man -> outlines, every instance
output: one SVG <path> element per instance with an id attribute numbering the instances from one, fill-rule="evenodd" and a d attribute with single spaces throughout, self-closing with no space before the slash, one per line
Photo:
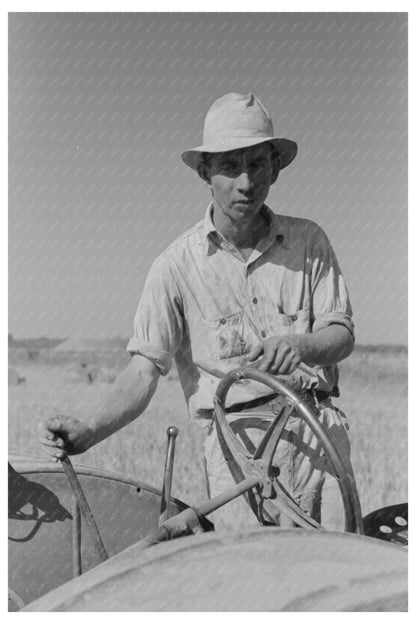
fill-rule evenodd
<path id="1" fill-rule="evenodd" d="M 270 116 L 256 96 L 231 93 L 214 102 L 206 117 L 203 145 L 185 152 L 181 157 L 211 189 L 212 202 L 203 220 L 173 243 L 151 266 L 136 315 L 134 335 L 126 347 L 133 358 L 91 417 L 81 421 L 69 416 L 59 416 L 46 422 L 41 437 L 42 443 L 56 461 L 66 449 L 71 454 L 83 452 L 138 417 L 146 408 L 156 388 L 159 376 L 167 374 L 174 358 L 191 417 L 206 429 L 205 459 L 208 488 L 211 497 L 228 488 L 233 481 L 221 451 L 212 420 L 213 395 L 221 377 L 231 369 L 249 364 L 274 374 L 291 374 L 302 384 L 304 398 L 317 406 L 321 420 L 337 447 L 352 478 L 348 440 L 341 413 L 331 405 L 330 397 L 338 393 L 338 374 L 336 363 L 351 354 L 354 342 L 351 309 L 343 277 L 326 235 L 311 221 L 275 215 L 264 203 L 271 186 L 296 155 L 297 145 L 292 141 L 275 137 Z M 273 460 L 282 483 L 303 509 L 330 528 L 343 528 L 337 484 L 313 435 L 299 418 L 291 417 Z M 247 448 L 257 444 L 265 430 L 254 422 L 269 422 L 279 407 L 279 401 L 266 386 L 252 381 L 233 385 L 228 396 L 228 417 L 236 428 L 244 422 Z M 213 519 L 217 528 L 258 524 L 245 500 L 241 497 L 220 510 Z M 283 525 L 291 524 L 282 514 L 277 520 Z"/>

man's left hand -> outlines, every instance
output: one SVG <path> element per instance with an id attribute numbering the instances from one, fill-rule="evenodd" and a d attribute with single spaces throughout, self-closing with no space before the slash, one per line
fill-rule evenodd
<path id="1" fill-rule="evenodd" d="M 294 335 L 284 335 L 279 337 L 273 337 L 265 339 L 253 347 L 248 355 L 248 361 L 253 363 L 252 365 L 261 371 L 265 371 L 276 374 L 290 374 L 300 365 L 301 361 L 299 350 L 299 337 Z"/>

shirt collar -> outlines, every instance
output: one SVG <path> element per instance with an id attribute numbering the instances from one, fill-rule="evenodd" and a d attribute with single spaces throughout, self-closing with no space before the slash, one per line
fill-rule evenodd
<path id="1" fill-rule="evenodd" d="M 285 238 L 285 225 L 273 211 L 265 204 L 262 209 L 269 223 L 269 231 L 266 237 L 261 242 L 261 252 L 265 251 L 279 236 L 282 246 Z M 222 234 L 217 230 L 213 222 L 213 203 L 211 202 L 208 207 L 205 216 L 203 224 L 203 238 L 205 245 L 205 250 L 207 254 L 210 249 L 210 243 L 217 242 L 223 238 Z"/>
<path id="2" fill-rule="evenodd" d="M 204 240 L 209 237 L 210 234 L 215 232 L 215 233 L 219 234 L 213 222 L 213 214 L 212 216 L 213 209 L 213 205 L 212 201 L 209 205 L 205 214 L 203 226 L 203 230 Z"/>

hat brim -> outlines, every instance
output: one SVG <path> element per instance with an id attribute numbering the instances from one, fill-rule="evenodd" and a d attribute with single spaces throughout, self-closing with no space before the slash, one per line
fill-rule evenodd
<path id="1" fill-rule="evenodd" d="M 272 143 L 276 148 L 280 156 L 282 169 L 289 165 L 293 160 L 297 153 L 297 143 L 288 139 L 272 137 L 238 137 L 230 139 L 224 139 L 215 143 L 199 146 L 186 151 L 182 155 L 182 161 L 187 165 L 196 171 L 201 158 L 201 154 L 206 153 L 218 153 L 225 152 L 252 146 L 267 142 Z"/>

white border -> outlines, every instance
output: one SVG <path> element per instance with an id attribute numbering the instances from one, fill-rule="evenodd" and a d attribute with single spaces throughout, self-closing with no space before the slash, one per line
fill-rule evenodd
<path id="1" fill-rule="evenodd" d="M 1 59 L 1 82 L 6 91 L 1 99 L 2 113 L 1 117 L 2 143 L 2 173 L 3 207 L 7 205 L 7 12 L 140 12 L 179 12 L 309 12 L 313 13 L 324 12 L 409 12 L 409 55 L 410 69 L 413 69 L 413 53 L 412 38 L 413 6 L 409 1 L 377 2 L 351 0 L 347 2 L 319 1 L 309 2 L 244 2 L 220 0 L 212 0 L 198 3 L 178 0 L 174 3 L 165 1 L 153 0 L 150 4 L 130 1 L 108 2 L 76 1 L 70 2 L 66 0 L 58 3 L 49 1 L 37 2 L 22 1 L 6 2 L 6 6 L 1 12 L 1 22 L 0 39 L 2 52 Z M 198 623 L 203 624 L 211 624 L 213 618 L 230 621 L 238 617 L 238 621 L 258 619 L 262 621 L 296 621 L 302 617 L 313 623 L 315 621 L 333 623 L 334 617 L 341 622 L 351 621 L 351 614 L 267 614 L 239 614 L 198 614 Z M 195 614 L 147 614 L 127 613 L 122 615 L 123 620 L 137 622 L 137 617 L 141 620 L 163 622 L 175 620 L 195 622 Z M 0 211 L 1 260 L 0 267 L 2 284 L 7 288 L 7 212 L 5 208 Z M 354 613 L 352 617 L 368 624 L 370 619 L 378 622 L 395 621 L 409 618 L 409 614 L 397 614 L 391 613 L 367 614 Z M 411 184 L 409 192 L 409 241 L 413 241 L 415 229 L 414 204 L 413 200 L 414 192 Z M 416 414 L 415 407 L 414 392 L 410 391 L 410 414 L 414 416 L 409 421 L 409 440 L 415 440 L 414 418 Z M 415 265 L 415 245 L 409 245 L 409 285 L 415 280 L 412 269 Z M 409 319 L 415 319 L 415 287 L 409 289 Z M 4 385 L 6 378 L 6 327 L 3 327 L 3 341 L 2 378 Z M 55 617 L 53 614 L 33 614 L 29 615 L 31 623 L 48 621 Z M 409 101 L 409 111 L 414 110 L 415 99 L 413 95 L 414 83 L 410 70 Z M 413 385 L 415 368 L 411 356 L 409 367 L 410 389 Z M 409 345 L 411 352 L 415 339 L 415 327 L 409 326 Z M 114 614 L 100 614 L 100 622 L 114 620 Z M 6 481 L 4 469 L 2 484 L 2 501 L 5 501 Z M 410 475 L 414 474 L 415 463 L 410 452 L 409 469 Z M 409 126 L 410 148 L 414 137 L 412 117 Z M 77 618 L 90 622 L 94 615 L 78 614 Z M 7 310 L 5 305 L 2 309 L 2 320 L 7 327 Z M 59 619 L 73 620 L 73 614 L 60 614 Z M 413 171 L 413 157 L 410 149 L 409 160 L 409 172 Z M 7 451 L 7 436 L 3 434 L 4 458 Z M 412 553 L 410 579 L 414 581 Z M 5 513 L 2 513 L 2 525 L 6 526 Z M 410 613 L 414 611 L 410 592 Z M 411 504 L 411 517 L 414 508 Z M 7 396 L 6 389 L 2 396 Z M 8 571 L 2 570 L 6 576 Z M 4 547 L 5 539 L 1 541 Z"/>

